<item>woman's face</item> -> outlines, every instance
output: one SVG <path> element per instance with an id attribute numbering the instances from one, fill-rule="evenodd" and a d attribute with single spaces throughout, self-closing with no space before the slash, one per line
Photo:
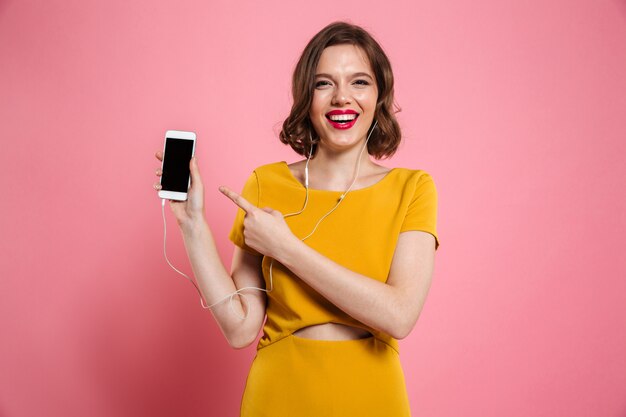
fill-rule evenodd
<path id="1" fill-rule="evenodd" d="M 378 94 L 376 80 L 365 53 L 358 46 L 347 44 L 329 46 L 322 52 L 316 72 L 315 87 L 311 108 L 309 114 L 314 127 L 321 140 L 321 145 L 338 151 L 353 147 L 365 140 L 369 128 L 373 121 Z"/>

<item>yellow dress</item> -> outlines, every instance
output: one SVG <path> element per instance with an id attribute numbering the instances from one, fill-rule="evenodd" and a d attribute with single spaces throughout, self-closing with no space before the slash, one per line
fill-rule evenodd
<path id="1" fill-rule="evenodd" d="M 273 261 L 273 290 L 267 293 L 266 319 L 246 383 L 241 404 L 241 417 L 320 417 L 379 416 L 398 417 L 411 416 L 397 340 L 354 319 L 335 306 L 278 262 Z M 320 223 L 316 231 L 304 242 L 323 255 L 351 270 L 382 282 L 386 282 L 399 234 L 410 229 L 430 232 L 436 239 L 436 249 L 440 246 L 436 231 L 437 213 L 437 192 L 431 176 L 425 171 L 394 167 L 378 182 L 371 186 L 349 192 L 339 206 Z M 305 187 L 294 177 L 285 160 L 257 167 L 245 183 L 241 195 L 257 207 L 270 207 L 286 214 L 301 211 L 305 200 Z M 309 189 L 309 201 L 301 214 L 284 218 L 292 232 L 301 239 L 311 232 L 320 218 L 333 208 L 342 192 Z M 292 335 L 296 331 L 305 327 L 329 322 L 338 323 L 366 329 L 374 336 L 361 339 L 345 340 L 317 340 Z M 239 208 L 229 238 L 233 243 L 254 254 L 260 254 L 245 244 L 243 233 L 244 212 Z M 269 272 L 270 258 L 264 257 L 262 267 L 266 288 L 270 289 Z"/>

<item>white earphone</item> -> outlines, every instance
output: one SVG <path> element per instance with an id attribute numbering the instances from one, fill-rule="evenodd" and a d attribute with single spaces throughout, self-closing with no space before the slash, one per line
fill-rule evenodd
<path id="1" fill-rule="evenodd" d="M 333 212 L 343 200 L 349 192 L 356 181 L 360 170 L 361 155 L 366 147 L 373 131 L 377 125 L 377 121 L 376 120 L 362 148 L 357 161 L 357 168 L 355 176 L 350 186 L 339 198 L 336 205 L 332 209 L 319 219 L 312 231 L 305 237 L 301 239 L 303 241 L 310 237 L 315 232 L 321 221 Z M 311 158 L 313 145 L 311 140 L 309 153 L 305 167 L 305 183 L 306 195 L 304 204 L 302 209 L 298 212 L 287 214 L 282 217 L 285 217 L 301 214 L 306 207 L 308 200 L 308 180 L 309 176 L 308 171 L 308 164 Z M 271 292 L 273 289 L 273 276 L 272 272 L 274 259 L 272 257 L 270 264 L 270 289 L 268 290 L 251 287 L 262 291 Z"/>

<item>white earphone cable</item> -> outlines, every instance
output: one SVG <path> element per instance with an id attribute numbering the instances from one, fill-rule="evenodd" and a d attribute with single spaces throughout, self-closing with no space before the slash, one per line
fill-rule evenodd
<path id="1" fill-rule="evenodd" d="M 189 280 L 194 286 L 198 292 L 200 296 L 200 300 L 202 308 L 206 309 L 210 309 L 230 297 L 229 306 L 233 313 L 242 319 L 244 319 L 248 316 L 240 316 L 235 310 L 232 304 L 232 300 L 235 295 L 238 294 L 244 299 L 246 299 L 244 294 L 240 294 L 241 291 L 247 289 L 254 289 L 257 287 L 245 287 L 241 288 L 234 292 L 226 296 L 209 306 L 205 305 L 205 302 L 201 292 L 198 287 L 196 283 L 188 276 L 184 273 L 180 271 L 172 265 L 168 258 L 166 251 L 166 241 L 167 229 L 165 213 L 164 209 L 165 205 L 165 199 L 162 199 L 162 214 L 164 225 L 164 238 L 163 249 L 165 258 L 170 267 L 175 271 Z"/>
<path id="2" fill-rule="evenodd" d="M 234 292 L 227 295 L 209 306 L 205 306 L 204 299 L 200 290 L 195 282 L 185 274 L 174 267 L 170 262 L 167 256 L 166 249 L 166 221 L 164 208 L 166 199 L 162 199 L 162 213 L 164 225 L 164 242 L 163 247 L 165 258 L 170 267 L 190 281 L 194 286 L 200 295 L 201 299 L 201 306 L 205 309 L 211 309 L 211 308 L 229 298 L 229 306 L 232 312 L 238 317 L 243 320 L 249 315 L 249 308 L 244 316 L 238 315 L 232 304 L 234 295 L 239 294 L 242 298 L 247 300 L 245 295 L 240 292 L 247 289 L 252 289 L 262 291 L 268 293 L 273 290 L 273 265 L 274 259 L 271 257 L 270 268 L 270 290 L 262 288 L 254 287 L 243 287 Z M 332 209 L 319 219 L 312 231 L 305 237 L 300 240 L 304 241 L 314 233 L 321 222 L 336 209 L 350 191 L 358 176 L 362 154 L 373 131 L 377 125 L 376 120 L 362 148 L 357 161 L 356 173 L 352 182 L 348 189 L 340 196 L 337 203 Z M 308 202 L 308 166 L 312 152 L 312 145 L 309 153 L 305 167 L 305 184 L 306 194 L 303 206 L 300 211 L 283 215 L 284 218 L 300 214 L 305 210 Z"/>

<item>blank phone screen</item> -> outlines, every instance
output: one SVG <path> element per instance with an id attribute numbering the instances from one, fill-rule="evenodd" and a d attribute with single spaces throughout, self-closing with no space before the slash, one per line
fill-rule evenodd
<path id="1" fill-rule="evenodd" d="M 166 138 L 163 167 L 163 172 L 161 180 L 162 189 L 164 190 L 187 193 L 188 189 L 190 171 L 189 164 L 192 157 L 194 140 L 190 140 L 173 138 Z"/>

